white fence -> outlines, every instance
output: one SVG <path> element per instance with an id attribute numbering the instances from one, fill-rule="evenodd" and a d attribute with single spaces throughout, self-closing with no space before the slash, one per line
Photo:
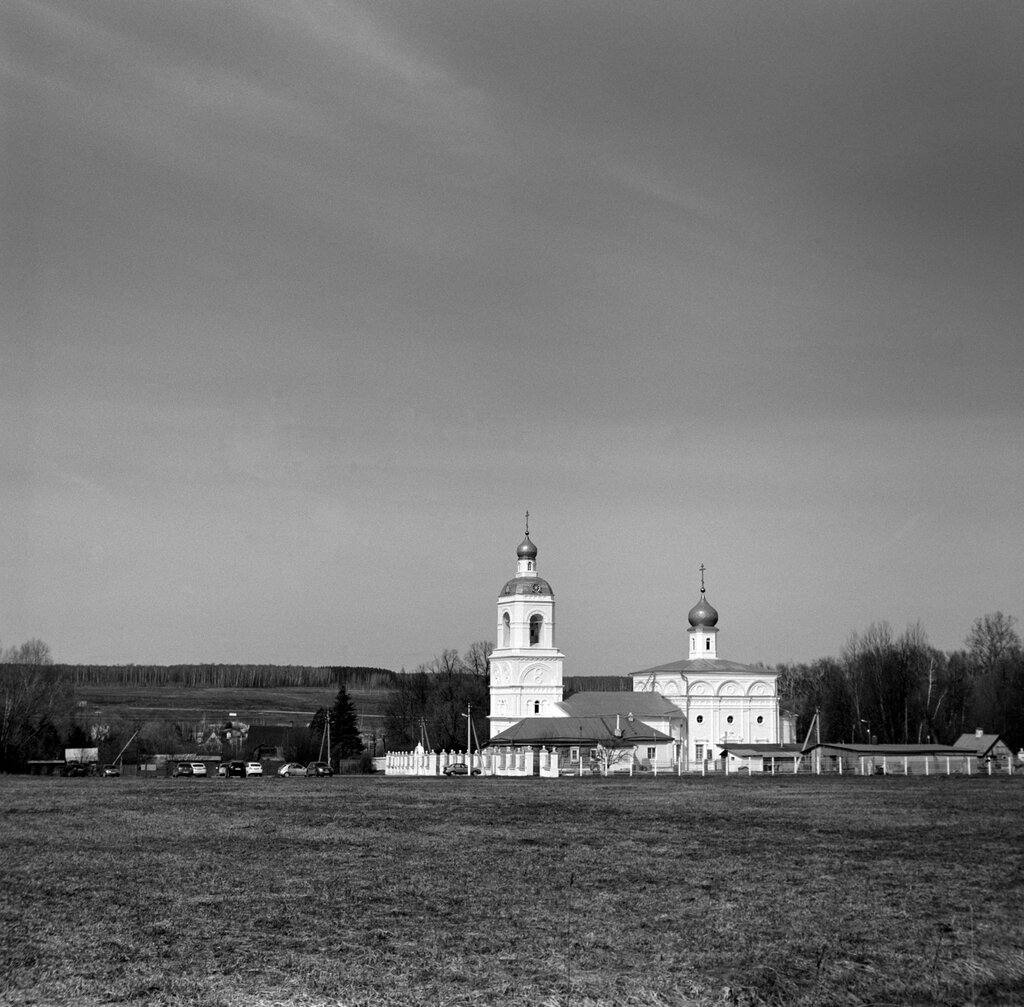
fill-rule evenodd
<path id="1" fill-rule="evenodd" d="M 433 753 L 418 747 L 413 752 L 389 752 L 385 760 L 385 774 L 399 776 L 433 776 L 446 775 L 445 771 L 454 766 L 464 766 L 475 775 L 518 777 L 543 776 L 559 776 L 557 753 L 542 750 L 538 753 L 528 748 L 499 748 L 467 753 L 459 751 Z"/>
<path id="2" fill-rule="evenodd" d="M 851 775 L 988 776 L 1021 774 L 1021 766 L 1012 759 L 988 760 L 973 755 L 883 755 L 861 756 L 849 754 L 844 757 L 824 756 L 817 759 L 812 751 L 795 759 L 737 758 L 702 763 L 688 767 L 681 763 L 662 765 L 631 758 L 603 768 L 592 762 L 560 760 L 558 751 L 525 747 L 490 748 L 468 753 L 461 751 L 428 752 L 419 746 L 413 752 L 390 752 L 374 764 L 390 776 L 442 776 L 453 767 L 460 767 L 459 772 L 486 776 L 555 778 L 561 776 L 592 775 L 608 773 L 651 776 L 666 775 L 745 775 L 770 776 L 790 774 L 809 775 Z"/>

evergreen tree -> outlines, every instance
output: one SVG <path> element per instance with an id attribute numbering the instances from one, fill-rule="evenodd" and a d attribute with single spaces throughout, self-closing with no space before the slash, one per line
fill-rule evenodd
<path id="1" fill-rule="evenodd" d="M 331 710 L 332 724 L 332 750 L 339 759 L 356 758 L 363 753 L 365 747 L 359 733 L 358 719 L 355 707 L 343 683 L 339 688 L 336 698 Z"/>

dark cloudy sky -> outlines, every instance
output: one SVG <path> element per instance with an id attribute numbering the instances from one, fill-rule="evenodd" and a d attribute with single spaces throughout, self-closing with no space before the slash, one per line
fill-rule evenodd
<path id="1" fill-rule="evenodd" d="M 919 619 L 935 647 L 960 647 L 974 617 L 997 609 L 1023 616 L 1024 394 L 1024 4 L 1005 2 L 457 0 L 298 3 L 287 0 L 5 0 L 0 11 L 0 508 L 0 640 L 46 639 L 58 661 L 348 663 L 410 668 L 444 648 L 494 637 L 496 592 L 511 573 L 527 507 L 542 573 L 554 586 L 567 673 L 622 673 L 681 656 L 703 561 L 725 658 L 771 663 L 837 654 L 851 631 L 887 619 L 897 631 Z"/>

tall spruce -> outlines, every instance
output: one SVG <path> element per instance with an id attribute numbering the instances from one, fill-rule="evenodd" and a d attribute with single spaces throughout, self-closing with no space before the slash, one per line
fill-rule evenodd
<path id="1" fill-rule="evenodd" d="M 332 718 L 332 751 L 339 759 L 356 758 L 364 752 L 365 747 L 359 733 L 358 719 L 355 707 L 343 683 L 339 689 L 331 710 Z"/>

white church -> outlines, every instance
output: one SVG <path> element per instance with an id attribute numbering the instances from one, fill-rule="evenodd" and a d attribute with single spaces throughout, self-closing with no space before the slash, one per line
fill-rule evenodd
<path id="1" fill-rule="evenodd" d="M 490 656 L 490 746 L 528 746 L 556 750 L 573 762 L 600 745 L 629 748 L 642 766 L 673 765 L 692 770 L 722 757 L 722 751 L 770 754 L 793 742 L 793 720 L 780 714 L 775 670 L 725 660 L 718 654 L 719 614 L 707 600 L 702 565 L 700 599 L 688 613 L 687 654 L 677 660 L 632 673 L 633 692 L 582 692 L 563 699 L 563 655 L 555 645 L 555 592 L 538 571 L 537 548 L 530 538 L 527 515 L 526 535 L 518 548 L 515 574 L 502 588 L 497 601 L 497 645 Z"/>

